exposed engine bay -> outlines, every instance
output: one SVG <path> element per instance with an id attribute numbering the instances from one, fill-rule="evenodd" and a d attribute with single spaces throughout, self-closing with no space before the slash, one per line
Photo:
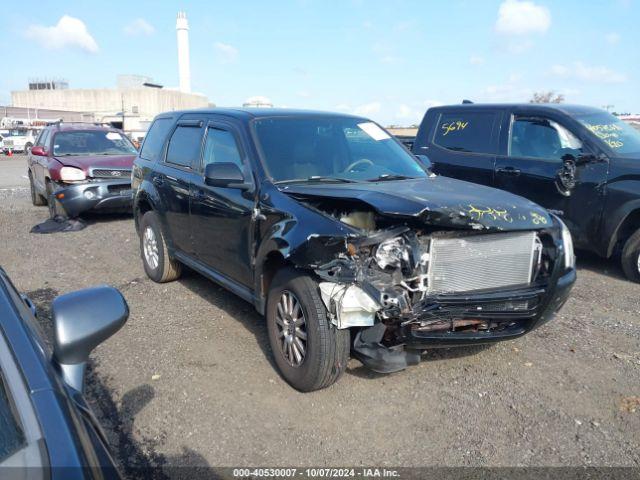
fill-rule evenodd
<path id="1" fill-rule="evenodd" d="M 319 288 L 329 315 L 336 328 L 355 328 L 354 351 L 364 363 L 374 370 L 385 372 L 399 370 L 419 360 L 419 350 L 410 350 L 409 337 L 456 336 L 494 334 L 519 327 L 519 323 L 534 317 L 553 263 L 553 241 L 542 232 L 533 230 L 503 232 L 434 228 L 416 219 L 393 219 L 365 209 L 350 209 L 320 202 L 308 205 L 363 233 L 347 240 L 344 251 L 331 261 L 313 269 L 321 280 Z"/>

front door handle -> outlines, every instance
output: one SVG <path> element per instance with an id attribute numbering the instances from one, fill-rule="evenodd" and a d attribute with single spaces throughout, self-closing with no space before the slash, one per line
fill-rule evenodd
<path id="1" fill-rule="evenodd" d="M 199 190 L 195 190 L 193 194 L 193 198 L 196 200 L 201 200 L 205 198 L 206 196 L 205 192 L 203 190 L 197 189 Z"/>
<path id="2" fill-rule="evenodd" d="M 508 166 L 507 167 L 499 168 L 497 168 L 495 172 L 508 175 L 517 176 L 521 174 L 521 170 L 514 167 Z"/>

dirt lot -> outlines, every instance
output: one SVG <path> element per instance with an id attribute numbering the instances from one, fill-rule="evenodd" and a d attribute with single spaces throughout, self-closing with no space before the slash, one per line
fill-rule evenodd
<path id="1" fill-rule="evenodd" d="M 88 393 L 109 435 L 114 450 L 129 474 L 132 466 L 169 465 L 341 466 L 348 465 L 530 466 L 591 465 L 640 466 L 640 407 L 625 399 L 640 396 L 640 286 L 625 281 L 616 265 L 583 255 L 579 258 L 579 278 L 571 299 L 555 321 L 521 339 L 487 348 L 440 350 L 429 353 L 421 364 L 394 375 L 371 374 L 353 359 L 341 382 L 323 391 L 303 395 L 291 389 L 273 369 L 263 321 L 249 305 L 191 271 L 177 282 L 161 285 L 149 281 L 143 272 L 132 220 L 127 217 L 90 217 L 90 226 L 81 232 L 49 235 L 30 235 L 29 229 L 47 216 L 46 208 L 31 207 L 23 178 L 19 189 L 0 189 L 0 261 L 20 290 L 29 293 L 46 315 L 46 305 L 55 295 L 104 282 L 121 288 L 129 303 L 132 315 L 123 330 L 96 350 Z M 0 177 L 5 161 L 0 159 Z"/>

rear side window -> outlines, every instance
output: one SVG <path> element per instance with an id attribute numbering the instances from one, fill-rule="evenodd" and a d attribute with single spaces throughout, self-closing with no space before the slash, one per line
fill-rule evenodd
<path id="1" fill-rule="evenodd" d="M 188 126 L 178 126 L 171 137 L 167 151 L 166 162 L 183 167 L 190 167 L 198 162 L 201 148 L 202 130 L 200 127 Z"/>
<path id="2" fill-rule="evenodd" d="M 204 166 L 213 163 L 233 163 L 242 169 L 242 162 L 239 150 L 233 135 L 228 131 L 215 128 L 209 128 L 206 139 L 204 155 Z"/>
<path id="3" fill-rule="evenodd" d="M 433 143 L 446 149 L 459 152 L 493 154 L 497 153 L 494 144 L 492 136 L 493 129 L 497 114 L 490 112 L 455 112 L 441 114 L 434 133 Z"/>
<path id="4" fill-rule="evenodd" d="M 26 443 L 25 436 L 18 422 L 16 413 L 10 400 L 2 374 L 0 372 L 0 462 L 1 462 L 23 447 Z"/>
<path id="5" fill-rule="evenodd" d="M 166 137 L 173 123 L 172 119 L 168 118 L 162 118 L 154 121 L 147 134 L 140 154 L 141 158 L 152 161 L 156 161 L 160 156 Z"/>

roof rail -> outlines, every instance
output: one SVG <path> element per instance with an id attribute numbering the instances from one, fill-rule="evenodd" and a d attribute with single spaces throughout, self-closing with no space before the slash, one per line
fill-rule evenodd
<path id="1" fill-rule="evenodd" d="M 48 121 L 47 126 L 59 126 L 63 124 L 66 125 L 86 125 L 103 126 L 107 126 L 112 128 L 116 128 L 113 125 L 108 122 L 93 122 L 75 121 L 65 122 L 61 119 L 53 122 L 49 122 Z"/>
<path id="2" fill-rule="evenodd" d="M 475 102 L 471 102 L 473 101 L 467 99 L 463 99 L 462 104 L 472 104 Z"/>

